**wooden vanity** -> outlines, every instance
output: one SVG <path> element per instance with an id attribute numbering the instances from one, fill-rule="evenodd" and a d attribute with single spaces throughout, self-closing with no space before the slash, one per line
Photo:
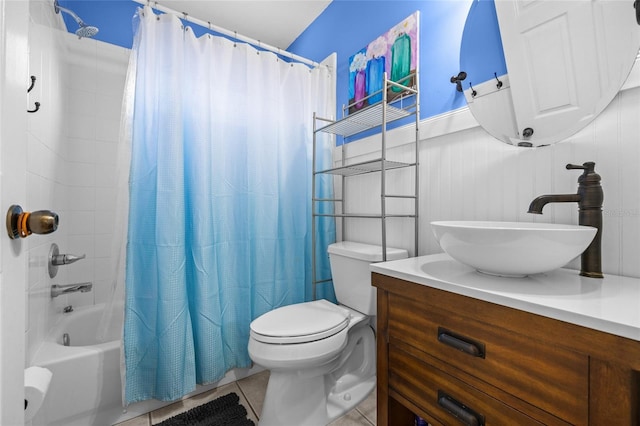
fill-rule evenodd
<path id="1" fill-rule="evenodd" d="M 377 325 L 377 426 L 413 426 L 416 413 L 433 425 L 640 425 L 640 279 L 607 276 L 604 280 L 580 277 L 577 271 L 561 270 L 529 278 L 506 278 L 485 276 L 441 254 L 372 265 L 372 283 L 377 289 L 378 298 Z"/>

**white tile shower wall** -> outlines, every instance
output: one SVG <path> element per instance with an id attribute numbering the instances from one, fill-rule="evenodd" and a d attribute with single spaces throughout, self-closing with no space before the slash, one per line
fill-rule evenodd
<path id="1" fill-rule="evenodd" d="M 27 363 L 65 305 L 79 306 L 105 302 L 108 296 L 105 264 L 109 265 L 116 194 L 114 180 L 121 105 L 128 59 L 128 50 L 89 39 L 79 39 L 71 34 L 52 29 L 52 24 L 42 25 L 32 22 L 30 26 L 30 71 L 38 78 L 31 99 L 39 99 L 42 105 L 40 112 L 30 115 L 28 124 L 27 195 L 29 209 L 52 209 L 60 215 L 59 230 L 49 235 L 28 238 L 28 265 Z M 58 244 L 62 253 L 86 254 L 86 259 L 58 269 L 58 275 L 52 280 L 47 274 L 47 259 L 50 246 L 54 241 Z M 50 299 L 51 284 L 65 284 L 88 281 L 94 282 L 93 292 L 79 293 Z"/>
<path id="2" fill-rule="evenodd" d="M 28 211 L 48 209 L 58 213 L 61 219 L 60 226 L 55 233 L 42 236 L 32 236 L 24 241 L 28 262 L 28 285 L 26 290 L 28 299 L 27 336 L 28 348 L 26 352 L 27 366 L 33 352 L 46 334 L 55 304 L 52 304 L 49 292 L 52 281 L 48 278 L 46 261 L 50 244 L 55 241 L 62 246 L 66 245 L 66 230 L 69 226 L 65 224 L 67 193 L 64 183 L 66 179 L 65 150 L 63 135 L 65 95 L 64 88 L 63 58 L 64 44 L 61 33 L 31 21 L 29 29 L 29 66 L 30 74 L 36 77 L 36 83 L 29 97 L 31 102 L 37 101 L 41 103 L 40 111 L 28 115 L 27 127 L 26 184 L 27 202 L 24 208 Z"/>
<path id="3" fill-rule="evenodd" d="M 499 142 L 477 126 L 463 126 L 464 130 L 425 138 L 428 128 L 420 127 L 423 140 L 419 143 L 420 183 L 419 255 L 442 252 L 431 232 L 430 222 L 437 220 L 490 220 L 551 222 L 577 224 L 577 207 L 574 203 L 551 204 L 546 206 L 542 215 L 527 214 L 529 203 L 539 194 L 576 193 L 579 171 L 565 170 L 567 163 L 580 164 L 587 161 L 595 161 L 597 171 L 601 176 L 605 196 L 603 210 L 603 269 L 605 273 L 640 277 L 640 265 L 637 261 L 640 251 L 640 167 L 640 90 L 637 86 L 620 92 L 607 108 L 587 127 L 568 139 L 548 147 L 533 149 L 518 148 Z M 379 212 L 380 198 L 371 194 L 379 194 L 379 178 L 375 174 L 350 178 L 347 190 L 348 206 L 357 206 L 356 211 Z M 368 219 L 350 219 L 346 226 L 345 238 L 370 243 L 380 243 L 380 221 Z M 388 226 L 387 245 L 413 249 L 413 229 L 411 220 L 391 219 Z M 403 178 L 388 178 L 387 193 L 410 192 L 414 189 L 406 173 Z M 363 146 L 350 150 L 356 154 L 347 157 L 352 161 L 359 161 L 373 155 L 364 145 L 379 146 L 371 138 L 352 143 Z M 406 144 L 390 149 L 388 159 L 401 158 L 411 153 Z M 393 142 L 398 134 L 391 131 L 388 139 Z M 578 269 L 580 263 L 575 259 L 569 266 Z"/>
<path id="4" fill-rule="evenodd" d="M 87 261 L 81 261 L 86 271 L 78 270 L 78 274 L 85 273 L 94 284 L 93 301 L 103 304 L 108 299 L 108 282 L 106 266 L 111 265 L 110 257 L 114 214 L 116 207 L 116 158 L 120 124 L 120 115 L 129 54 L 130 50 L 92 40 L 88 43 L 77 43 L 77 38 L 69 39 L 70 53 L 67 64 L 69 77 L 68 86 L 67 135 L 69 172 L 68 181 L 71 216 L 74 226 L 69 232 L 69 249 L 87 254 Z M 86 281 L 79 276 L 77 280 Z"/>

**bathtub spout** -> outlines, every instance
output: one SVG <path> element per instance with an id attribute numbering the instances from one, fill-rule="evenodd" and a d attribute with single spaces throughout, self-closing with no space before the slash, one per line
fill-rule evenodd
<path id="1" fill-rule="evenodd" d="M 58 285 L 54 284 L 51 288 L 51 297 L 54 298 L 60 295 L 65 294 L 77 292 L 87 292 L 91 291 L 92 287 L 92 282 L 83 283 L 64 285 Z"/>

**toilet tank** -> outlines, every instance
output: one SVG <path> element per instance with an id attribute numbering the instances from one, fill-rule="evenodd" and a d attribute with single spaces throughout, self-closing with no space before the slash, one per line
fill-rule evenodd
<path id="1" fill-rule="evenodd" d="M 371 273 L 369 267 L 371 263 L 382 261 L 382 247 L 380 246 L 347 241 L 343 241 L 328 245 L 328 251 L 333 283 L 337 299 L 340 304 L 345 305 L 367 315 L 376 315 L 376 290 L 371 284 Z M 403 249 L 387 247 L 387 261 L 408 258 L 408 252 Z"/>

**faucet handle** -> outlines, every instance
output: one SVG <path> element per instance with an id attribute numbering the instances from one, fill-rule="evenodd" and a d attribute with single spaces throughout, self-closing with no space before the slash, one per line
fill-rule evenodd
<path id="1" fill-rule="evenodd" d="M 600 175 L 595 172 L 595 162 L 586 162 L 581 165 L 566 164 L 566 169 L 580 169 L 584 170 L 583 174 L 578 178 L 578 183 L 582 185 L 582 184 L 591 185 L 599 185 L 601 180 Z"/>
<path id="2" fill-rule="evenodd" d="M 595 169 L 595 162 L 586 162 L 582 165 L 567 164 L 565 168 L 569 170 L 574 169 L 580 169 L 585 170 L 584 174 L 593 173 L 594 173 Z"/>
<path id="3" fill-rule="evenodd" d="M 84 254 L 79 256 L 71 254 L 60 254 L 59 249 L 56 243 L 52 243 L 49 253 L 48 262 L 48 270 L 50 278 L 54 278 L 57 274 L 58 266 L 72 263 L 85 258 L 87 256 Z"/>
<path id="4" fill-rule="evenodd" d="M 52 257 L 52 264 L 57 266 L 62 265 L 70 264 L 82 259 L 83 259 L 87 256 L 85 254 L 81 255 L 65 254 L 59 254 Z"/>

